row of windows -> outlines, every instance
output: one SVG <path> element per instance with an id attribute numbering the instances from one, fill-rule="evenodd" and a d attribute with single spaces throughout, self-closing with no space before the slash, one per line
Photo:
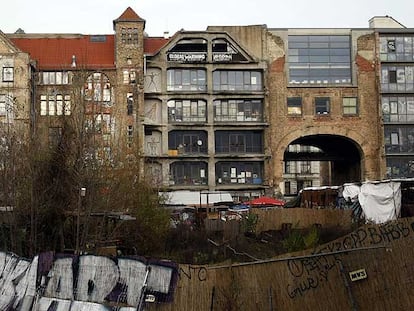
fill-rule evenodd
<path id="1" fill-rule="evenodd" d="M 264 148 L 263 147 L 263 131 L 215 131 L 215 153 L 229 154 L 252 154 L 263 153 Z M 206 131 L 185 131 L 177 130 L 169 132 L 168 137 L 168 147 L 170 151 L 176 151 L 176 154 L 207 154 L 208 150 L 207 135 Z"/>
<path id="2" fill-rule="evenodd" d="M 138 28 L 122 28 L 121 31 L 121 42 L 124 44 L 128 44 L 137 45 L 138 43 Z"/>
<path id="3" fill-rule="evenodd" d="M 288 97 L 287 100 L 287 111 L 288 115 L 293 116 L 301 116 L 303 113 L 303 106 L 301 97 Z M 316 97 L 314 100 L 314 109 L 316 115 L 329 115 L 331 111 L 331 105 L 329 97 Z M 343 97 L 342 100 L 342 111 L 343 115 L 358 115 L 357 97 Z"/>
<path id="4" fill-rule="evenodd" d="M 412 62 L 414 59 L 414 36 L 400 36 L 391 35 L 385 36 L 380 37 L 380 57 L 381 61 L 408 61 Z"/>
<path id="5" fill-rule="evenodd" d="M 244 184 L 259 185 L 263 183 L 263 162 L 217 162 L 215 168 L 216 180 L 217 184 Z M 176 185 L 207 185 L 208 181 L 208 166 L 206 162 L 189 162 L 179 161 L 171 164 L 170 168 L 171 182 Z"/>
<path id="6" fill-rule="evenodd" d="M 414 91 L 414 66 L 412 65 L 403 66 L 403 65 L 398 66 L 390 65 L 384 65 L 383 63 L 381 70 L 381 88 L 382 92 L 395 92 L 393 91 L 402 92 L 410 92 Z"/>
<path id="7" fill-rule="evenodd" d="M 49 72 L 45 71 L 39 73 L 39 83 L 45 85 L 62 85 L 71 84 L 72 74 L 66 71 L 51 71 Z"/>
<path id="8" fill-rule="evenodd" d="M 384 122 L 414 122 L 414 96 L 382 96 L 382 108 L 383 118 Z"/>
<path id="9" fill-rule="evenodd" d="M 259 71 L 241 71 L 232 70 L 228 71 L 213 71 L 213 91 L 259 91 L 263 90 L 262 73 Z M 167 74 L 167 91 L 204 91 L 207 89 L 206 74 L 206 70 L 202 69 L 186 69 L 177 68 L 173 69 L 168 69 Z"/>
<path id="10" fill-rule="evenodd" d="M 289 83 L 296 84 L 314 84 L 318 85 L 329 84 L 347 84 L 351 83 L 351 44 L 349 36 L 337 35 L 339 36 L 288 36 L 288 49 Z"/>
<path id="11" fill-rule="evenodd" d="M 263 105 L 261 100 L 253 100 L 233 99 L 225 100 L 219 99 L 221 100 L 214 100 L 214 122 L 263 122 Z M 195 100 L 171 100 L 167 102 L 168 110 L 168 116 L 169 122 L 175 123 L 182 122 L 207 122 L 207 101 L 194 99 Z"/>
<path id="12" fill-rule="evenodd" d="M 386 153 L 414 153 L 414 127 L 398 126 L 388 126 L 390 125 L 384 127 L 384 133 L 385 145 Z"/>
<path id="13" fill-rule="evenodd" d="M 70 95 L 56 94 L 58 95 L 40 95 L 40 116 L 54 116 L 71 115 L 71 99 Z"/>
<path id="14" fill-rule="evenodd" d="M 414 161 L 412 156 L 405 157 L 399 156 L 392 156 L 394 157 L 389 157 L 386 159 L 387 177 L 390 178 L 396 178 L 400 177 L 405 178 L 414 178 Z"/>
<path id="15" fill-rule="evenodd" d="M 207 62 L 208 40 L 201 38 L 192 38 L 191 40 L 183 39 L 177 42 L 174 47 L 169 50 L 167 54 L 167 60 L 179 62 Z M 214 39 L 211 44 L 212 50 L 212 62 L 230 62 L 245 61 L 247 60 L 227 39 Z"/>

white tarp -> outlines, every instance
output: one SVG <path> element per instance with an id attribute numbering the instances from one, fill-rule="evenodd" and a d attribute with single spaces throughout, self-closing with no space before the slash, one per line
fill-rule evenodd
<path id="1" fill-rule="evenodd" d="M 160 195 L 166 196 L 166 200 L 165 205 L 187 205 L 189 206 L 219 203 L 223 203 L 225 202 L 232 203 L 233 201 L 231 194 L 229 192 L 213 191 L 205 191 L 207 192 L 199 191 L 188 191 L 182 190 L 184 191 L 161 192 Z"/>
<path id="2" fill-rule="evenodd" d="M 366 220 L 379 224 L 392 220 L 396 220 L 400 216 L 401 206 L 401 182 L 388 181 L 390 182 L 370 183 L 365 183 L 361 185 L 358 199 L 365 215 Z"/>

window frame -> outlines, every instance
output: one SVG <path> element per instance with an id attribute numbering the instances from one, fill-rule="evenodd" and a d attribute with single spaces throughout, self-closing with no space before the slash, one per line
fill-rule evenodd
<path id="1" fill-rule="evenodd" d="M 315 115 L 320 116 L 329 116 L 331 112 L 330 101 L 330 97 L 315 97 L 314 100 L 315 111 Z M 318 110 L 322 110 L 323 106 L 327 109 L 323 109 L 325 111 L 318 112 Z M 324 102 L 321 101 L 326 101 Z"/>
<path id="2" fill-rule="evenodd" d="M 238 91 L 236 92 L 255 91 L 263 91 L 263 72 L 259 70 L 218 70 L 213 70 L 213 91 L 215 92 Z"/>
<path id="3" fill-rule="evenodd" d="M 359 114 L 358 107 L 358 98 L 356 97 L 349 96 L 347 97 L 343 97 L 342 100 L 342 111 L 344 116 L 355 116 Z M 351 110 L 354 110 L 352 113 Z M 354 102 L 354 103 L 351 102 L 355 101 Z M 348 113 L 347 111 L 348 109 Z"/>
<path id="4" fill-rule="evenodd" d="M 10 66 L 6 66 L 2 68 L 2 82 L 14 82 L 14 67 Z"/>
<path id="5" fill-rule="evenodd" d="M 214 123 L 227 122 L 263 122 L 264 118 L 263 111 L 263 99 L 213 99 L 214 115 Z"/>
<path id="6" fill-rule="evenodd" d="M 176 161 L 171 163 L 169 167 L 170 173 L 170 180 L 174 182 L 174 185 L 184 186 L 186 185 L 190 186 L 199 185 L 208 185 L 208 163 L 204 161 Z"/>
<path id="7" fill-rule="evenodd" d="M 294 97 L 287 97 L 287 115 L 290 116 L 302 116 L 303 112 L 303 106 L 302 97 L 296 96 Z M 299 110 L 299 113 L 293 111 Z"/>
<path id="8" fill-rule="evenodd" d="M 167 71 L 167 91 L 189 92 L 198 91 L 198 92 L 207 90 L 207 73 L 206 69 L 202 68 L 168 68 Z"/>
<path id="9" fill-rule="evenodd" d="M 168 123 L 198 123 L 207 122 L 207 102 L 202 99 L 172 99 L 167 102 L 168 112 Z"/>

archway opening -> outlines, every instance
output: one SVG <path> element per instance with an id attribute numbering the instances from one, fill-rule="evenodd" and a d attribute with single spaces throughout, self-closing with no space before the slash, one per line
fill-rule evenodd
<path id="1" fill-rule="evenodd" d="M 349 138 L 337 135 L 324 135 L 314 135 L 304 136 L 294 140 L 289 144 L 284 153 L 284 171 L 285 195 L 296 195 L 302 188 L 313 186 L 326 186 L 339 185 L 349 182 L 359 182 L 361 179 L 361 152 L 359 146 Z"/>

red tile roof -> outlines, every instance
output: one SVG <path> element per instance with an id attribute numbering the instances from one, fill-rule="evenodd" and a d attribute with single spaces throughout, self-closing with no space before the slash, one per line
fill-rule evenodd
<path id="1" fill-rule="evenodd" d="M 37 67 L 41 70 L 59 70 L 71 68 L 72 60 L 72 56 L 75 55 L 78 69 L 115 69 L 115 54 L 114 35 L 23 35 L 25 36 L 10 35 L 10 40 L 21 50 L 30 54 L 31 59 L 37 61 Z M 152 55 L 159 51 L 161 47 L 167 43 L 169 39 L 153 37 L 155 38 L 144 38 L 144 53 Z"/>
<path id="2" fill-rule="evenodd" d="M 146 54 L 153 55 L 157 53 L 157 52 L 170 40 L 165 38 L 159 37 L 153 37 L 151 38 L 145 38 L 144 41 L 144 53 Z"/>
<path id="3" fill-rule="evenodd" d="M 114 35 L 99 36 L 83 35 L 62 35 L 48 36 L 46 35 L 42 37 L 33 36 L 11 37 L 11 41 L 21 50 L 30 54 L 30 58 L 37 61 L 37 67 L 42 70 L 48 69 L 53 70 L 66 69 L 71 67 L 73 54 L 76 58 L 77 68 L 95 68 L 106 69 L 115 68 L 114 60 Z M 102 41 L 103 37 L 106 40 Z"/>
<path id="4" fill-rule="evenodd" d="M 121 15 L 118 19 L 114 20 L 117 21 L 145 21 L 145 20 L 138 16 L 136 12 L 130 7 L 128 7 Z"/>

